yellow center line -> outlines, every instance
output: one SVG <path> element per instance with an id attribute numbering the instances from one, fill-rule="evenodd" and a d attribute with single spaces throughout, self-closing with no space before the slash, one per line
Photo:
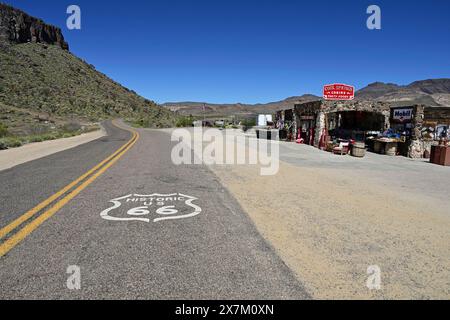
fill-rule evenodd
<path id="1" fill-rule="evenodd" d="M 0 240 L 20 225 L 31 218 L 37 213 L 49 205 L 57 199 L 66 193 L 78 184 L 113 158 L 124 149 L 127 145 L 131 143 L 136 136 L 136 133 L 129 130 L 126 130 L 133 133 L 133 137 L 126 143 L 110 156 L 90 170 L 50 197 L 39 204 L 0 230 Z M 113 120 L 113 125 L 117 126 Z"/>
<path id="2" fill-rule="evenodd" d="M 25 226 L 10 238 L 0 245 L 0 257 L 2 257 L 44 222 L 52 216 L 90 184 L 121 158 L 139 139 L 139 134 L 133 130 L 124 129 L 133 133 L 133 137 L 125 145 L 120 148 L 112 155 L 103 161 L 98 165 L 60 191 L 43 202 L 20 217 L 4 228 L 0 230 L 0 238 L 7 234 L 58 198 L 70 190 L 74 186 L 89 176 L 98 169 L 101 168 L 100 170 L 66 196 L 59 201 L 53 206 L 42 214 L 37 218 Z M 116 127 L 117 125 L 113 122 Z M 107 164 L 102 167 L 105 163 Z"/>

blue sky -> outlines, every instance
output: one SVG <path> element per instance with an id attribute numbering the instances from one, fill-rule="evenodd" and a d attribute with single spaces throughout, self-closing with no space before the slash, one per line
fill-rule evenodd
<path id="1" fill-rule="evenodd" d="M 177 101 L 238 102 L 247 103 L 268 102 L 306 93 L 321 94 L 322 86 L 328 83 L 340 82 L 355 85 L 358 89 L 374 81 L 392 82 L 404 85 L 419 79 L 450 77 L 450 0 L 411 1 L 403 0 L 372 0 L 309 1 L 257 0 L 130 0 L 126 1 L 86 0 L 2 0 L 48 22 L 61 27 L 73 53 L 89 62 L 112 78 L 148 98 L 160 102 Z M 382 12 L 382 30 L 372 32 L 366 28 L 366 8 L 372 4 L 380 5 Z M 71 4 L 80 5 L 82 13 L 82 29 L 71 31 L 65 27 L 66 9 Z"/>

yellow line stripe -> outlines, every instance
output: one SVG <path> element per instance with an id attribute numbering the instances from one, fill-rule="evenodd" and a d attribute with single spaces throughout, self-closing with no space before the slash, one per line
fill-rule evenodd
<path id="1" fill-rule="evenodd" d="M 59 201 L 51 208 L 42 214 L 34 220 L 28 224 L 6 241 L 0 245 L 0 257 L 4 256 L 8 252 L 35 230 L 43 223 L 50 218 L 83 190 L 93 182 L 101 175 L 107 170 L 115 163 L 136 143 L 139 138 L 139 134 L 137 134 L 137 139 L 133 142 L 115 158 L 87 180 L 65 197 Z"/>
<path id="2" fill-rule="evenodd" d="M 30 210 L 0 230 L 0 239 L 4 238 L 8 234 L 23 223 L 28 220 L 41 210 L 49 205 L 57 199 L 67 192 L 105 164 L 112 159 L 131 143 L 137 136 L 136 132 L 127 129 L 121 128 L 122 129 L 129 131 L 133 133 L 133 137 L 126 143 L 110 156 L 97 165 L 93 168 L 59 191 Z M 120 128 L 113 120 L 112 122 L 113 125 Z"/>

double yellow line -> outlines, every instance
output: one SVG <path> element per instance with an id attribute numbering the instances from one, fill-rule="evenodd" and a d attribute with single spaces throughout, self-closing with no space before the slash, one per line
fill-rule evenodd
<path id="1" fill-rule="evenodd" d="M 5 255 L 43 223 L 50 218 L 107 170 L 119 160 L 139 139 L 139 134 L 135 131 L 119 127 L 113 120 L 113 125 L 121 129 L 126 130 L 132 133 L 132 138 L 110 156 L 81 176 L 62 189 L 57 192 L 0 230 L 0 258 Z M 21 226 L 40 212 L 43 212 L 30 222 L 19 228 Z"/>

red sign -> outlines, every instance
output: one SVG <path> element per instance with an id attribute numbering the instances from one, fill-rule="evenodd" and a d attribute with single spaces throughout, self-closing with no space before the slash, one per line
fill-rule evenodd
<path id="1" fill-rule="evenodd" d="M 323 91 L 323 95 L 324 99 L 329 100 L 353 100 L 355 96 L 355 89 L 353 86 L 342 84 L 331 84 L 329 85 L 325 85 Z"/>

